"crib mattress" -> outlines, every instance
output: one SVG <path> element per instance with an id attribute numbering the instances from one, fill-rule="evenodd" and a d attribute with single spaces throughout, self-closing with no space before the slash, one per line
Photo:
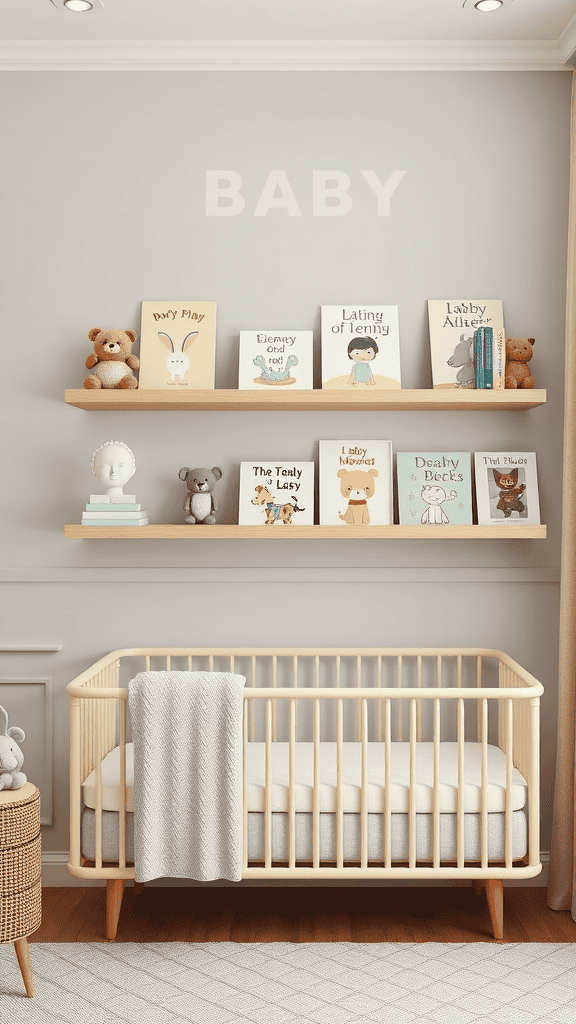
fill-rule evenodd
<path id="1" fill-rule="evenodd" d="M 410 743 L 394 742 L 391 746 L 391 810 L 393 814 L 408 813 L 409 807 Z M 343 744 L 343 809 L 348 815 L 361 811 L 361 743 L 347 742 Z M 295 769 L 295 808 L 298 813 L 312 812 L 313 806 L 313 743 L 299 742 L 296 746 Z M 440 746 L 440 813 L 453 814 L 457 809 L 458 771 L 456 742 L 442 742 Z M 429 814 L 433 809 L 433 743 L 425 742 L 416 744 L 416 813 Z M 505 807 L 506 756 L 498 746 L 487 745 L 487 809 L 489 813 L 503 812 Z M 289 768 L 289 743 L 277 742 L 272 744 L 271 789 L 272 811 L 281 813 L 289 810 L 288 772 Z M 464 812 L 472 814 L 481 811 L 481 744 L 468 742 L 464 746 Z M 265 743 L 249 742 L 248 747 L 248 810 L 255 813 L 265 811 Z M 368 747 L 368 812 L 378 814 L 384 810 L 384 743 L 369 742 Z M 322 742 L 320 746 L 320 811 L 328 814 L 336 811 L 336 743 Z M 102 761 L 103 810 L 119 811 L 119 748 L 115 747 Z M 526 805 L 527 783 L 515 767 L 512 776 L 512 811 L 519 810 Z M 134 810 L 133 779 L 133 743 L 126 745 L 126 811 Z M 96 779 L 93 771 L 83 785 L 84 804 L 90 808 L 96 808 Z"/>
<path id="2" fill-rule="evenodd" d="M 393 862 L 402 863 L 408 861 L 408 814 L 396 813 L 391 817 L 391 857 Z M 492 862 L 505 860 L 505 813 L 488 814 L 488 859 Z M 272 813 L 272 861 L 283 862 L 288 861 L 289 815 L 282 812 Z M 343 853 L 345 862 L 360 861 L 360 813 L 347 813 L 343 822 Z M 248 857 L 250 862 L 264 861 L 265 814 L 253 812 L 248 814 Z M 457 854 L 457 815 L 444 813 L 440 817 L 440 859 L 445 862 L 455 862 Z M 464 849 L 466 861 L 479 861 L 481 854 L 481 814 L 468 812 L 464 817 Z M 416 859 L 422 862 L 432 862 L 433 818 L 432 814 L 416 814 Z M 118 862 L 119 813 L 113 811 L 103 811 L 103 861 Z M 312 861 L 312 837 L 313 817 L 311 813 L 297 813 L 296 818 L 296 861 Z M 323 812 L 320 816 L 320 858 L 324 861 L 336 861 L 336 814 Z M 368 860 L 378 862 L 384 862 L 384 815 L 369 813 L 368 818 Z M 512 843 L 512 859 L 518 860 L 527 854 L 527 813 L 522 808 L 511 815 Z M 95 858 L 95 811 L 84 807 L 81 822 L 81 847 L 83 856 L 90 860 Z M 130 864 L 134 858 L 133 825 L 134 813 L 126 813 L 126 857 Z"/>

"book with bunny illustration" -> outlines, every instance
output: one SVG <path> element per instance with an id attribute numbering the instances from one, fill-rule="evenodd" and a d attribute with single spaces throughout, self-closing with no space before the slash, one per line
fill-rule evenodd
<path id="1" fill-rule="evenodd" d="M 149 301 L 142 301 L 139 389 L 163 389 L 177 391 L 185 389 L 214 389 L 215 366 L 216 301 Z"/>
<path id="2" fill-rule="evenodd" d="M 243 525 L 263 525 L 275 528 L 290 527 L 294 525 L 314 525 L 314 462 L 241 462 L 240 469 L 240 483 L 238 524 Z"/>
<path id="3" fill-rule="evenodd" d="M 398 306 L 321 306 L 321 342 L 322 388 L 343 391 L 370 392 L 374 389 L 387 390 L 401 389 L 400 349 L 398 315 Z"/>
<path id="4" fill-rule="evenodd" d="M 313 331 L 278 330 L 240 331 L 238 389 L 267 390 L 288 388 L 294 390 L 308 390 L 313 388 Z"/>
<path id="5" fill-rule="evenodd" d="M 401 525 L 443 525 L 447 524 L 472 525 L 471 475 L 470 452 L 397 452 L 397 474 L 399 521 Z"/>
<path id="6" fill-rule="evenodd" d="M 433 389 L 479 388 L 500 390 L 504 388 L 505 352 L 505 340 L 502 300 L 439 299 L 428 301 L 429 326 Z"/>
<path id="7" fill-rule="evenodd" d="M 535 453 L 517 452 L 478 452 L 474 454 L 478 524 L 483 525 L 513 523 L 540 524 L 540 510 Z"/>
<path id="8" fill-rule="evenodd" d="M 391 440 L 321 440 L 319 444 L 320 494 L 320 525 L 341 525 L 344 529 L 370 525 L 390 525 L 393 521 L 392 449 Z"/>

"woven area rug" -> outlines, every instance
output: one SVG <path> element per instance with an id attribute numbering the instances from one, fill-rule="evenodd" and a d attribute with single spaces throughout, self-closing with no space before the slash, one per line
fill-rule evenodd
<path id="1" fill-rule="evenodd" d="M 97 943 L 31 944 L 31 955 L 37 995 L 34 999 L 25 998 L 13 946 L 0 947 L 0 1024 L 119 1024 L 246 1024 L 488 1024 L 572 1024 L 576 1019 L 576 944 L 444 944 L 274 943 L 252 944 L 226 943 L 192 944 L 176 943 Z"/>

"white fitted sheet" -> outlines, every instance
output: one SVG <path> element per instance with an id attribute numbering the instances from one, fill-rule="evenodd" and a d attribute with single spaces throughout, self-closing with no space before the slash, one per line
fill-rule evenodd
<path id="1" fill-rule="evenodd" d="M 391 744 L 391 809 L 393 814 L 407 813 L 409 809 L 409 785 L 410 751 L 409 743 L 396 742 Z M 345 813 L 358 813 L 361 809 L 361 743 L 348 742 L 343 744 L 343 800 Z M 457 809 L 458 772 L 456 742 L 442 742 L 440 746 L 440 813 L 453 814 Z M 296 743 L 295 786 L 296 813 L 305 813 L 313 810 L 313 743 Z M 433 809 L 433 743 L 417 743 L 416 748 L 416 813 L 429 814 Z M 481 743 L 464 743 L 464 813 L 478 813 L 481 809 Z M 505 807 L 506 756 L 499 747 L 487 745 L 487 808 L 489 813 L 503 812 Z M 248 812 L 262 812 L 265 808 L 265 743 L 251 742 L 248 746 Z M 276 742 L 272 744 L 272 812 L 287 812 L 289 808 L 288 774 L 289 760 L 288 743 Z M 369 742 L 368 747 L 368 812 L 377 814 L 384 810 L 384 743 Z M 322 742 L 320 746 L 320 811 L 332 814 L 336 809 L 336 743 Z M 119 811 L 119 748 L 115 747 L 102 762 L 103 810 Z M 512 776 L 512 811 L 524 808 L 527 796 L 527 783 L 515 767 Z M 133 743 L 126 745 L 126 811 L 133 811 Z M 83 784 L 84 803 L 87 807 L 96 808 L 96 781 L 94 770 Z"/>

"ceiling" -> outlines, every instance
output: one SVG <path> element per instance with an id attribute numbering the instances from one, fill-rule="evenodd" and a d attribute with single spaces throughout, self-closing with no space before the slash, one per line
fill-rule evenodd
<path id="1" fill-rule="evenodd" d="M 192 41 L 215 42 L 267 41 L 279 45 L 356 41 L 366 45 L 385 44 L 403 49 L 401 44 L 424 45 L 431 54 L 438 43 L 447 45 L 453 55 L 458 42 L 472 45 L 498 63 L 499 54 L 509 62 L 515 53 L 551 58 L 561 67 L 576 48 L 576 0 L 506 0 L 506 6 L 491 14 L 477 12 L 470 0 L 462 7 L 463 0 L 103 0 L 104 8 L 83 15 L 56 8 L 49 0 L 0 0 L 0 58 L 15 54 L 48 53 L 49 43 L 83 41 L 84 48 L 111 45 L 143 43 L 166 41 L 182 46 Z M 82 53 L 82 43 L 78 44 L 76 54 Z"/>

